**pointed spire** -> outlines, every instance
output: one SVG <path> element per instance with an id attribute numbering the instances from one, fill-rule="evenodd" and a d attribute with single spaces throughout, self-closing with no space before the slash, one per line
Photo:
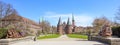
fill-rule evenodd
<path id="1" fill-rule="evenodd" d="M 43 17 L 42 17 L 40 18 L 39 19 L 39 24 L 44 21 Z"/>
<path id="2" fill-rule="evenodd" d="M 58 25 L 61 25 L 62 24 L 61 19 L 61 17 L 59 17 Z"/>
<path id="3" fill-rule="evenodd" d="M 45 21 L 44 20 L 42 16 L 40 19 L 39 17 L 39 22 Z"/>
<path id="4" fill-rule="evenodd" d="M 69 18 L 68 17 L 67 25 L 71 25 L 70 22 Z"/>
<path id="5" fill-rule="evenodd" d="M 74 17 L 72 12 L 72 21 L 74 21 Z"/>
<path id="6" fill-rule="evenodd" d="M 39 25 L 40 23 L 40 18 L 39 20 Z"/>
<path id="7" fill-rule="evenodd" d="M 72 14 L 72 26 L 74 27 L 75 26 L 75 22 L 73 12 Z"/>
<path id="8" fill-rule="evenodd" d="M 42 21 L 43 23 L 44 19 L 42 16 Z"/>

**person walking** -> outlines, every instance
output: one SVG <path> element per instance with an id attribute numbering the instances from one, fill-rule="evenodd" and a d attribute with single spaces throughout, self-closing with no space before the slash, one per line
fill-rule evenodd
<path id="1" fill-rule="evenodd" d="M 36 41 L 36 35 L 34 38 L 34 41 Z"/>

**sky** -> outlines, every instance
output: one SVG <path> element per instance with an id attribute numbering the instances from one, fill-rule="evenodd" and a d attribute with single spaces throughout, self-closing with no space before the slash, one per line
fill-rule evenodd
<path id="1" fill-rule="evenodd" d="M 118 10 L 118 9 L 120 6 L 120 0 L 0 0 L 6 3 L 10 3 L 13 7 L 14 8 L 16 9 L 21 16 L 28 18 L 37 22 L 39 22 L 39 21 L 43 16 L 43 19 L 48 21 L 52 24 L 50 25 L 56 26 L 58 22 L 59 17 L 61 17 L 62 22 L 67 22 L 67 19 L 70 18 L 70 22 L 72 18 L 72 14 L 74 15 L 75 21 L 75 25 L 80 26 L 92 26 L 92 23 L 96 17 L 97 18 L 104 16 L 108 18 L 109 20 L 114 21 L 114 19 L 115 15 Z"/>

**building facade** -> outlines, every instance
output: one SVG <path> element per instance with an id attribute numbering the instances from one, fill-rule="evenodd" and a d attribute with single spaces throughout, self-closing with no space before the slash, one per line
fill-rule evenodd
<path id="1" fill-rule="evenodd" d="M 62 35 L 65 34 L 70 34 L 75 32 L 75 26 L 76 28 L 75 23 L 74 16 L 72 16 L 72 25 L 71 23 L 69 18 L 68 17 L 67 24 L 65 23 L 67 22 L 63 22 L 62 24 L 61 17 L 59 19 L 57 26 L 57 32 Z"/>
<path id="2" fill-rule="evenodd" d="M 26 18 L 19 15 L 9 15 L 5 17 L 1 20 L 0 24 L 0 28 L 8 28 L 7 34 L 6 38 L 14 38 L 19 37 L 26 36 L 28 34 L 33 35 L 37 35 L 35 34 L 39 31 L 38 30 L 42 29 L 41 28 L 38 23 L 35 22 L 31 20 Z M 19 35 L 20 35 L 21 36 L 19 36 Z"/>

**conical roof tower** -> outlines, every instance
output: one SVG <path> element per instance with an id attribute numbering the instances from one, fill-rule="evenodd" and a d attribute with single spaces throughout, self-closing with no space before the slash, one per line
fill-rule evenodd
<path id="1" fill-rule="evenodd" d="M 71 26 L 70 19 L 68 18 L 66 29 L 67 30 L 67 34 L 70 34 L 72 32 L 71 29 L 72 31 Z"/>
<path id="2" fill-rule="evenodd" d="M 60 16 L 57 26 L 57 32 L 62 35 L 63 33 L 62 25 L 61 18 Z"/>
<path id="3" fill-rule="evenodd" d="M 61 18 L 60 16 L 59 19 L 57 26 L 58 25 L 62 25 Z"/>
<path id="4" fill-rule="evenodd" d="M 75 22 L 74 17 L 72 12 L 72 26 L 74 27 L 75 26 Z"/>
<path id="5" fill-rule="evenodd" d="M 71 25 L 70 20 L 68 17 L 67 25 Z"/>

